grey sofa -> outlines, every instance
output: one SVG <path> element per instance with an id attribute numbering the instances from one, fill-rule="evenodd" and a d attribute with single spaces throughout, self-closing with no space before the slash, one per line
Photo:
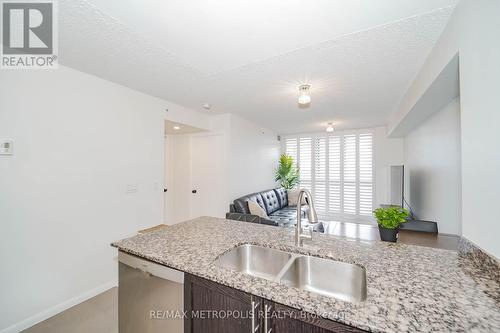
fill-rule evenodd
<path id="1" fill-rule="evenodd" d="M 227 219 L 249 222 L 254 223 L 285 227 L 293 227 L 296 223 L 296 206 L 288 206 L 288 194 L 286 190 L 282 188 L 277 188 L 247 195 L 234 200 L 234 201 L 230 206 L 229 212 L 225 214 Z M 250 214 L 248 203 L 249 200 L 256 202 L 266 211 L 268 218 L 262 218 L 258 216 Z M 301 209 L 304 218 L 307 211 L 307 206 L 303 206 Z"/>

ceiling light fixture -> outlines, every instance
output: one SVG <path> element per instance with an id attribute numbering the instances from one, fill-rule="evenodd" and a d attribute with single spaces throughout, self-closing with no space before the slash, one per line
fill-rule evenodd
<path id="1" fill-rule="evenodd" d="M 212 105 L 208 103 L 204 103 L 203 105 L 202 103 L 202 107 L 207 110 L 210 110 L 212 106 L 210 106 Z"/>
<path id="2" fill-rule="evenodd" d="M 330 132 L 328 133 L 334 132 L 334 128 L 332 123 L 330 122 L 326 125 L 328 125 L 326 128 L 326 132 Z"/>
<path id="3" fill-rule="evenodd" d="M 180 130 L 180 127 L 178 126 L 174 126 L 173 129 L 176 130 Z"/>
<path id="4" fill-rule="evenodd" d="M 307 84 L 303 84 L 305 85 L 300 85 L 298 89 L 299 89 L 299 93 L 298 100 L 299 105 L 307 105 L 311 103 L 311 97 L 309 93 L 311 85 Z"/>

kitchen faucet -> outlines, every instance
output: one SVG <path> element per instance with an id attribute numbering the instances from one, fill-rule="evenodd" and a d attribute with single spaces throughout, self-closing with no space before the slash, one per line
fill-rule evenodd
<path id="1" fill-rule="evenodd" d="M 302 228 L 302 224 L 301 220 L 302 216 L 301 205 L 302 199 L 305 193 L 307 200 L 306 202 L 309 207 L 308 212 L 308 219 L 310 224 L 314 224 L 318 222 L 318 218 L 314 206 L 314 201 L 312 196 L 310 192 L 305 189 L 301 189 L 298 196 L 297 207 L 297 220 L 295 234 L 295 246 L 302 247 L 303 243 L 303 239 L 312 239 L 312 227 L 309 227 L 309 233 L 304 235 Z"/>

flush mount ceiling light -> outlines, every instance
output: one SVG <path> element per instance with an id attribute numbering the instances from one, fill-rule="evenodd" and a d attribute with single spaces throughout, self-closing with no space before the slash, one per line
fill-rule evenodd
<path id="1" fill-rule="evenodd" d="M 307 84 L 305 84 L 299 86 L 299 92 L 298 101 L 299 105 L 307 105 L 311 103 L 311 98 L 310 93 L 309 95 L 311 85 Z"/>
<path id="2" fill-rule="evenodd" d="M 330 122 L 326 125 L 328 125 L 326 128 L 326 132 L 330 132 L 328 133 L 334 132 L 334 128 L 332 123 Z"/>
<path id="3" fill-rule="evenodd" d="M 180 127 L 178 126 L 174 126 L 173 129 L 176 130 L 180 130 Z"/>
<path id="4" fill-rule="evenodd" d="M 212 105 L 208 103 L 204 103 L 203 105 L 202 103 L 202 107 L 207 110 L 210 110 L 212 106 L 210 106 Z"/>

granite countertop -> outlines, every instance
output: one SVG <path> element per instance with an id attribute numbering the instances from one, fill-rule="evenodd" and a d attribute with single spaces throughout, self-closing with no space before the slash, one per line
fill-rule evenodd
<path id="1" fill-rule="evenodd" d="M 458 252 L 404 244 L 380 242 L 368 242 L 338 238 L 333 236 L 315 233 L 312 241 L 305 241 L 302 249 L 294 247 L 294 229 L 288 229 L 209 217 L 201 217 L 193 220 L 115 242 L 112 245 L 124 251 L 176 269 L 214 281 L 276 302 L 368 331 L 377 332 L 500 332 L 500 283 L 497 272 L 489 272 L 474 265 L 470 260 L 459 256 Z M 215 266 L 214 259 L 231 248 L 244 243 L 248 243 L 327 258 L 365 266 L 367 277 L 367 300 L 359 303 L 352 303 L 330 298 Z"/>

